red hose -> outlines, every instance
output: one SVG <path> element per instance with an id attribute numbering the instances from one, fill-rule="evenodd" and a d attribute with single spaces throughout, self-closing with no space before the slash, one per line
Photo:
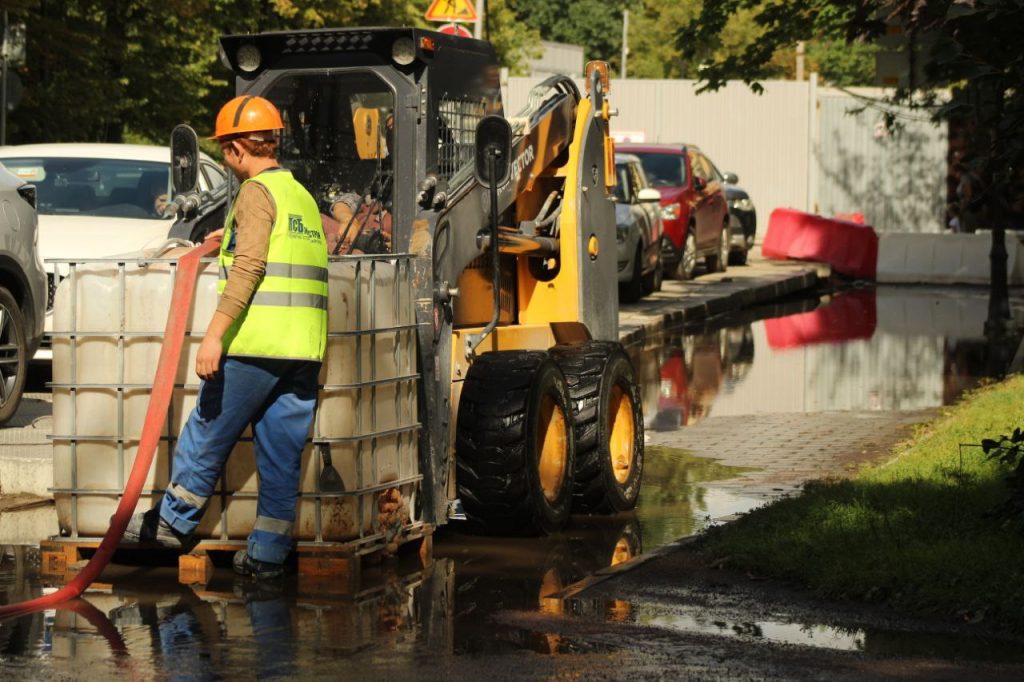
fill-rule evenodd
<path id="1" fill-rule="evenodd" d="M 191 308 L 201 258 L 214 252 L 220 245 L 219 240 L 210 240 L 192 249 L 180 258 L 160 355 L 137 453 L 130 475 L 110 526 L 97 550 L 88 563 L 70 582 L 56 592 L 23 602 L 0 606 L 0 618 L 18 616 L 49 608 L 78 597 L 99 576 L 114 554 L 138 502 L 163 430 L 174 388 L 188 316 Z"/>

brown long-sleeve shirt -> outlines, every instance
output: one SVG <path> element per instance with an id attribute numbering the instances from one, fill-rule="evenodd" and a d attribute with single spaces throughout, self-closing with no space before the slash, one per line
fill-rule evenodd
<path id="1" fill-rule="evenodd" d="M 276 217 L 276 207 L 269 191 L 262 184 L 252 182 L 244 184 L 235 200 L 235 249 L 234 258 L 217 310 L 228 316 L 233 320 L 237 319 L 248 305 L 265 272 L 270 236 Z"/>

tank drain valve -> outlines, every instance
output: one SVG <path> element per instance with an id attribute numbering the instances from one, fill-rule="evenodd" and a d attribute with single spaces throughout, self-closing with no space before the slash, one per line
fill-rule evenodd
<path id="1" fill-rule="evenodd" d="M 449 520 L 465 521 L 467 518 L 461 499 L 457 498 L 449 501 L 447 515 Z"/>

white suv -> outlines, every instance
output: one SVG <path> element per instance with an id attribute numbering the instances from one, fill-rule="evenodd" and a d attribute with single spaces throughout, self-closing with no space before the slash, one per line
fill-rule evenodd
<path id="1" fill-rule="evenodd" d="M 94 258 L 134 252 L 158 245 L 166 239 L 173 222 L 158 210 L 166 203 L 169 192 L 170 151 L 167 147 L 139 145 L 74 143 L 70 144 L 43 144 L 0 147 L 0 160 L 13 174 L 37 187 L 39 223 L 39 250 L 43 259 Z M 225 173 L 209 156 L 201 155 L 200 190 L 213 189 L 227 182 Z M 49 263 L 47 267 L 49 282 L 47 313 L 51 312 L 57 281 L 67 273 L 62 268 Z M 51 359 L 49 348 L 43 347 L 35 359 Z M 52 329 L 48 313 L 46 330 Z"/>

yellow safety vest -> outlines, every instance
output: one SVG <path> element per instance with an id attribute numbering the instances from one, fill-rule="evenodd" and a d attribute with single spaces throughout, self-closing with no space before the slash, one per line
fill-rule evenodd
<path id="1" fill-rule="evenodd" d="M 326 342 L 328 282 L 328 260 L 320 213 L 315 200 L 287 169 L 262 172 L 242 183 L 257 182 L 267 188 L 275 204 L 276 218 L 271 232 L 265 274 L 259 282 L 249 305 L 232 324 L 223 338 L 223 350 L 227 355 L 320 361 L 324 357 Z M 227 216 L 219 257 L 220 271 L 218 292 L 222 294 L 234 256 L 235 206 Z"/>

